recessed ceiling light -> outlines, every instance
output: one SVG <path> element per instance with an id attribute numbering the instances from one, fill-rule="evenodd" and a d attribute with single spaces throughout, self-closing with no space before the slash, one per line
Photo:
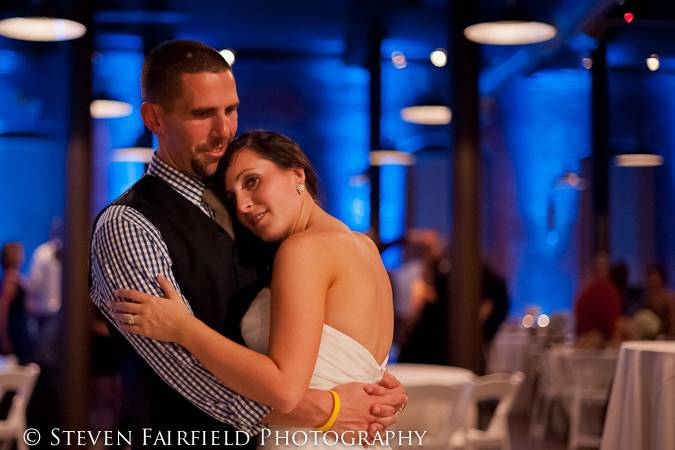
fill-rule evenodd
<path id="1" fill-rule="evenodd" d="M 19 40 L 43 42 L 56 41 L 63 41 L 76 39 L 82 36 L 86 33 L 86 27 L 82 24 L 78 22 L 66 19 L 43 17 L 14 17 L 9 19 L 0 20 L 0 35 Z"/>
<path id="2" fill-rule="evenodd" d="M 115 162 L 141 162 L 147 164 L 149 164 L 152 158 L 155 149 L 144 147 L 130 147 L 128 148 L 121 148 L 114 150 L 111 160 Z"/>
<path id="3" fill-rule="evenodd" d="M 401 118 L 407 122 L 426 125 L 445 125 L 450 123 L 452 119 L 452 112 L 447 106 L 437 105 L 421 105 L 403 108 L 401 111 Z"/>
<path id="4" fill-rule="evenodd" d="M 503 20 L 504 21 L 485 22 L 472 25 L 468 27 L 464 30 L 464 34 L 467 39 L 480 44 L 505 45 L 517 45 L 537 43 L 547 41 L 556 36 L 557 32 L 556 28 L 549 24 L 535 21 Z"/>
<path id="5" fill-rule="evenodd" d="M 442 67 L 446 66 L 447 62 L 447 54 L 444 49 L 439 48 L 439 49 L 434 50 L 430 55 L 430 59 L 433 65 L 437 67 Z"/>
<path id="6" fill-rule="evenodd" d="M 100 100 L 94 100 L 90 105 L 90 113 L 91 117 L 98 119 L 116 118 L 128 116 L 132 113 L 132 105 L 125 102 L 113 100 Z"/>
<path id="7" fill-rule="evenodd" d="M 233 50 L 231 49 L 224 49 L 219 52 L 223 57 L 227 63 L 231 66 L 235 63 L 235 54 Z"/>
<path id="8" fill-rule="evenodd" d="M 395 150 L 378 150 L 370 152 L 370 163 L 372 166 L 395 165 L 404 165 L 408 166 L 413 164 L 414 158 L 412 154 Z"/>
<path id="9" fill-rule="evenodd" d="M 622 154 L 615 157 L 615 164 L 620 167 L 653 167 L 663 165 L 663 157 L 656 154 Z"/>

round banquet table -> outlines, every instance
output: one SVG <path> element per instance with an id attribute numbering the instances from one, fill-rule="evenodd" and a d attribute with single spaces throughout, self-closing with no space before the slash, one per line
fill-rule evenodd
<path id="1" fill-rule="evenodd" d="M 398 379 L 405 386 L 415 386 L 435 384 L 451 386 L 472 383 L 475 377 L 474 373 L 467 369 L 455 367 L 435 365 L 402 363 L 388 365 L 387 370 Z"/>
<path id="2" fill-rule="evenodd" d="M 601 449 L 606 450 L 675 450 L 675 341 L 633 341 L 622 344 L 609 402 L 604 428 Z"/>

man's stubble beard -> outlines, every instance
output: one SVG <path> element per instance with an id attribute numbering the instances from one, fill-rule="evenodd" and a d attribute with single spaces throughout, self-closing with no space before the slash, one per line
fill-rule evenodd
<path id="1" fill-rule="evenodd" d="M 213 140 L 206 144 L 197 146 L 194 152 L 194 156 L 191 160 L 191 164 L 193 172 L 204 180 L 211 178 L 215 173 L 217 166 L 210 172 L 208 168 L 212 162 L 201 160 L 200 154 L 208 152 L 222 145 L 225 149 L 230 144 L 231 140 L 221 139 L 217 140 Z"/>

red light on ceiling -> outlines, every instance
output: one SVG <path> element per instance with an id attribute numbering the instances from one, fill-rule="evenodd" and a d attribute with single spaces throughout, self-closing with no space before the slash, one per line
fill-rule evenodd
<path id="1" fill-rule="evenodd" d="M 631 23 L 634 19 L 634 14 L 631 12 L 625 12 L 623 16 L 625 21 L 628 23 Z"/>

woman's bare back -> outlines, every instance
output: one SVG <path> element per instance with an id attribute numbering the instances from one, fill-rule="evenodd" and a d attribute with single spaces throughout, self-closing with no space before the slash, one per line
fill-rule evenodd
<path id="1" fill-rule="evenodd" d="M 303 232 L 314 235 L 312 240 L 320 243 L 322 258 L 328 259 L 328 265 L 333 275 L 327 291 L 325 315 L 325 323 L 351 337 L 368 349 L 378 363 L 383 362 L 389 352 L 393 337 L 393 305 L 390 281 L 375 244 L 365 235 L 353 232 L 337 219 L 327 215 L 325 219 Z"/>

